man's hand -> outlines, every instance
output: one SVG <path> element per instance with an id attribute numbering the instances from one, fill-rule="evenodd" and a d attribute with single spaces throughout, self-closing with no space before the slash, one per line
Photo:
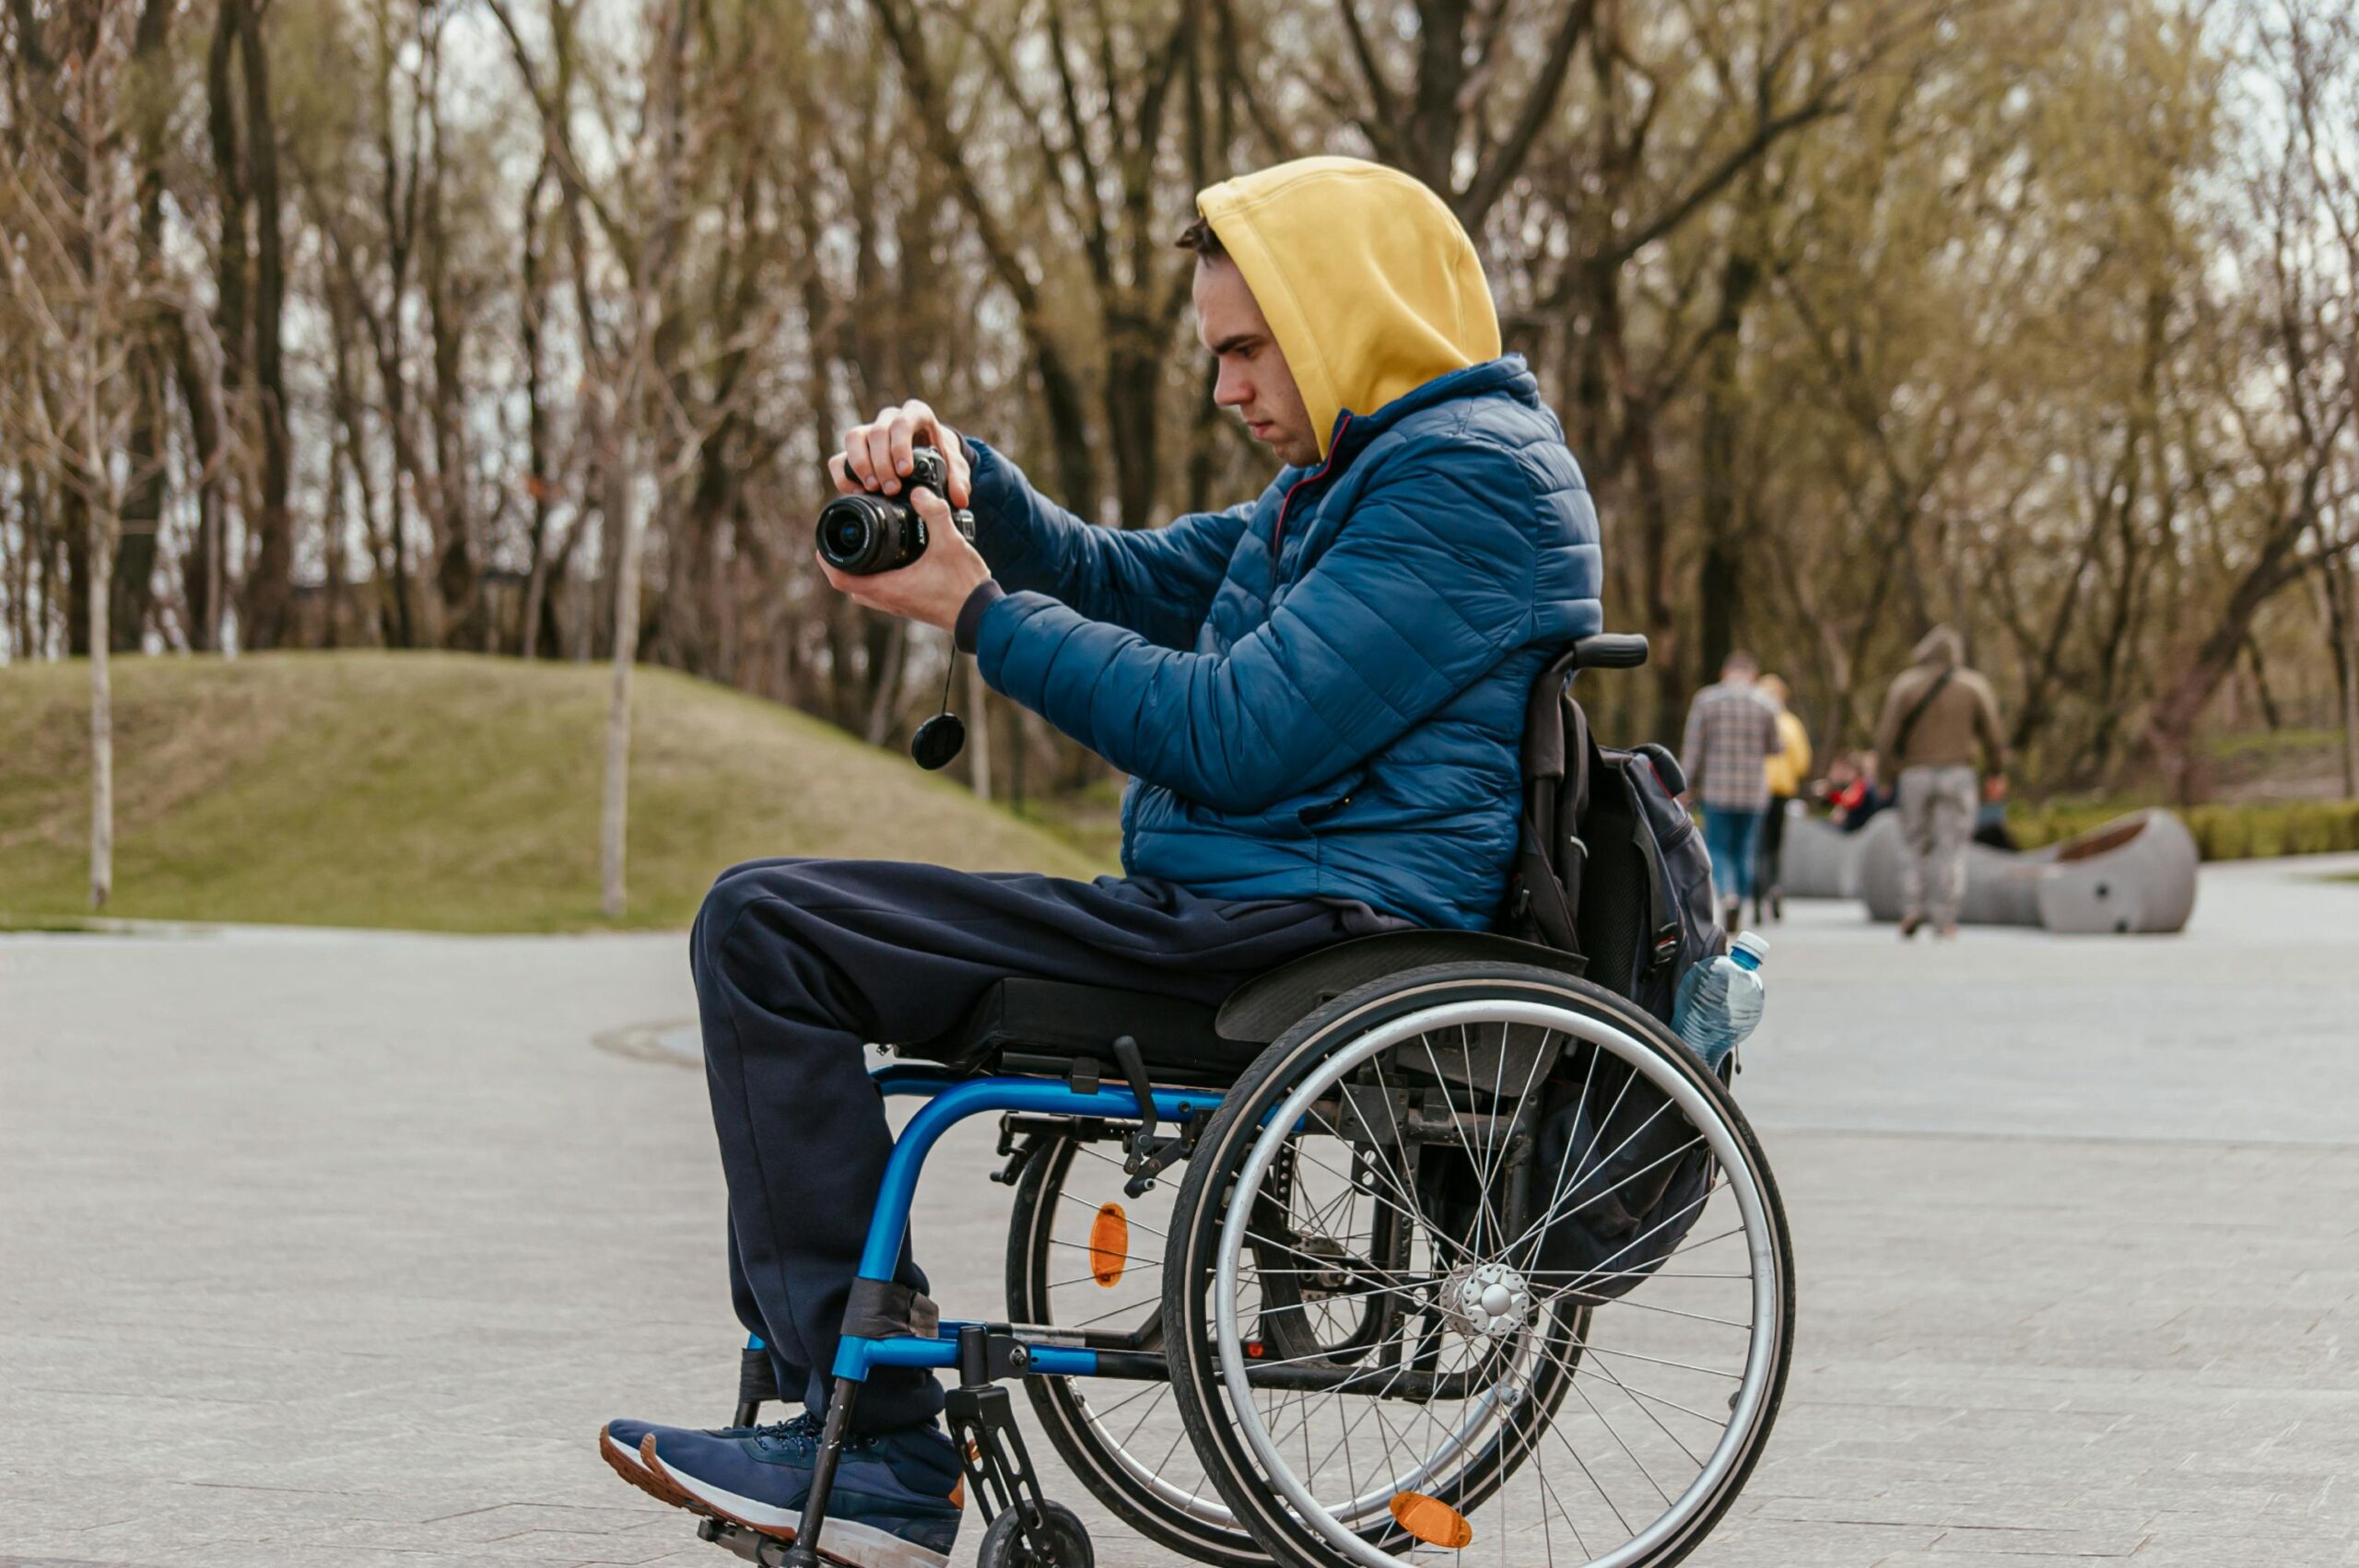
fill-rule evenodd
<path id="1" fill-rule="evenodd" d="M 871 490 L 898 496 L 912 468 L 911 452 L 916 445 L 931 445 L 941 453 L 946 469 L 950 505 L 968 507 L 970 474 L 962 440 L 924 402 L 914 400 L 881 410 L 874 420 L 845 433 L 842 451 L 828 460 L 828 473 L 841 493 L 851 495 Z"/>
<path id="2" fill-rule="evenodd" d="M 991 569 L 953 523 L 949 504 L 927 489 L 910 491 L 909 501 L 926 523 L 928 546 L 916 562 L 898 570 L 868 575 L 842 574 L 819 556 L 819 568 L 830 584 L 864 606 L 952 631 L 959 613 L 975 589 L 991 577 Z"/>

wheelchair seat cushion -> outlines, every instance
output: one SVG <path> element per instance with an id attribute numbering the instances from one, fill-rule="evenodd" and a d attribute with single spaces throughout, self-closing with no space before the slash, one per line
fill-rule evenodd
<path id="1" fill-rule="evenodd" d="M 1002 1059 L 1010 1056 L 1095 1060 L 1103 1079 L 1121 1081 L 1111 1043 L 1126 1034 L 1137 1042 L 1145 1064 L 1157 1082 L 1226 1084 L 1244 1070 L 1262 1047 L 1257 1042 L 1226 1040 L 1215 1030 L 1214 1008 L 1151 993 L 1012 976 L 988 989 L 958 1026 L 931 1040 L 895 1046 L 899 1057 L 934 1062 L 961 1074 L 1005 1069 Z"/>
<path id="2" fill-rule="evenodd" d="M 1120 1081 L 1111 1042 L 1127 1034 L 1138 1043 L 1145 1065 L 1156 1082 L 1226 1087 L 1292 1024 L 1329 1000 L 1382 975 L 1444 962 L 1509 962 L 1582 974 L 1583 958 L 1495 933 L 1407 929 L 1360 937 L 1316 950 L 1240 985 L 1217 1009 L 1156 994 L 1027 977 L 1004 977 L 986 990 L 958 1026 L 931 1040 L 893 1047 L 903 1058 L 933 1062 L 959 1073 L 1062 1071 L 1035 1062 L 1005 1063 L 1007 1057 L 1097 1061 L 1101 1077 Z"/>

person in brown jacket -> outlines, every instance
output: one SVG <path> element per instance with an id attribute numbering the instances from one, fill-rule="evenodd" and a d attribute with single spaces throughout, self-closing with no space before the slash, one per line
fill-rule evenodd
<path id="1" fill-rule="evenodd" d="M 1954 936 L 1964 891 L 1964 860 L 1976 813 L 1978 749 L 1987 759 L 1990 773 L 1985 789 L 1989 800 L 2004 798 L 2007 751 L 1992 688 L 1981 674 L 1965 666 L 1961 638 L 1945 624 L 1935 627 L 1915 647 L 1912 665 L 1895 679 L 1887 694 L 1874 743 L 1878 776 L 1895 784 L 1904 841 L 1903 938 L 1912 937 L 1930 919 L 1939 935 Z"/>

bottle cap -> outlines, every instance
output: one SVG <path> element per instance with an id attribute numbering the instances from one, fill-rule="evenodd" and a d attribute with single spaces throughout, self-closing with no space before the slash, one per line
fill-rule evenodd
<path id="1" fill-rule="evenodd" d="M 1755 932 L 1748 930 L 1736 935 L 1731 945 L 1731 956 L 1741 955 L 1738 962 L 1752 961 L 1744 966 L 1758 969 L 1769 952 L 1769 945 L 1766 939 Z"/>

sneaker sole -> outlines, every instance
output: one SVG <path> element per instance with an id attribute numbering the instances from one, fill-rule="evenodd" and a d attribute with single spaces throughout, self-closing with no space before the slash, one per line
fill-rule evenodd
<path id="1" fill-rule="evenodd" d="M 614 1438 L 607 1428 L 602 1427 L 599 1435 L 599 1450 L 602 1457 L 616 1473 L 637 1489 L 669 1505 L 685 1508 L 690 1507 L 689 1499 L 647 1468 L 638 1451 Z"/>
<path id="2" fill-rule="evenodd" d="M 640 1445 L 640 1460 L 663 1484 L 678 1492 L 684 1507 L 789 1543 L 794 1541 L 801 1511 L 788 1512 L 729 1492 L 665 1467 L 655 1451 L 652 1433 Z M 824 1527 L 825 1544 L 816 1555 L 842 1568 L 945 1568 L 950 1559 L 888 1532 L 852 1520 L 830 1518 Z"/>

